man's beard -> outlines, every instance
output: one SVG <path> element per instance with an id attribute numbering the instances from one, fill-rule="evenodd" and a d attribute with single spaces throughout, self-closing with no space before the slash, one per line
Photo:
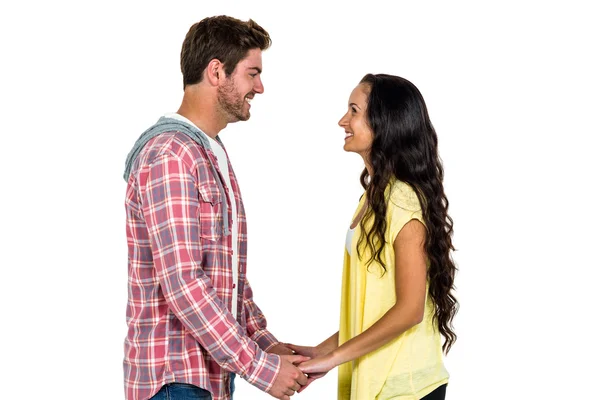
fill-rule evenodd
<path id="1" fill-rule="evenodd" d="M 249 111 L 245 111 L 244 108 L 246 101 L 240 94 L 234 84 L 233 79 L 227 79 L 226 84 L 218 88 L 218 95 L 217 100 L 222 109 L 227 115 L 230 122 L 245 121 L 249 119 L 250 115 Z"/>

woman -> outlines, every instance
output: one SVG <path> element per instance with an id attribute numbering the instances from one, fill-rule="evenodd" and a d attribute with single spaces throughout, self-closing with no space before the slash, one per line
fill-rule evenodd
<path id="1" fill-rule="evenodd" d="M 316 347 L 288 345 L 295 352 L 313 358 L 299 366 L 309 377 L 309 383 L 339 365 L 338 399 L 366 400 L 379 399 L 444 399 L 448 375 L 442 361 L 442 351 L 448 352 L 456 339 L 451 323 L 458 305 L 452 291 L 456 268 L 451 258 L 453 222 L 448 215 L 448 201 L 443 189 L 443 169 L 437 153 L 437 137 L 420 92 L 411 82 L 396 76 L 367 74 L 351 93 L 347 112 L 338 123 L 346 132 L 344 149 L 361 155 L 366 165 L 360 180 L 365 192 L 360 200 L 347 236 L 343 278 L 340 331 Z M 441 336 L 445 339 L 442 347 Z"/>

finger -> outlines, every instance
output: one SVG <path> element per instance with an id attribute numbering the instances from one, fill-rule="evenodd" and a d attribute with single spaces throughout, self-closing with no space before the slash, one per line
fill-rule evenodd
<path id="1" fill-rule="evenodd" d="M 296 351 L 300 350 L 300 346 L 295 345 L 293 344 L 287 343 L 283 343 L 285 346 L 295 351 Z"/>
<path id="2" fill-rule="evenodd" d="M 290 396 L 290 397 L 294 395 L 295 391 L 289 388 L 287 389 L 286 389 L 284 393 L 289 396 Z"/>
<path id="3" fill-rule="evenodd" d="M 299 377 L 296 380 L 296 382 L 302 386 L 305 386 L 308 380 L 308 376 L 303 373 L 301 373 Z"/>
<path id="4" fill-rule="evenodd" d="M 308 387 L 316 378 L 308 378 L 307 383 L 304 385 L 298 390 L 297 389 L 297 393 L 300 393 Z"/>
<path id="5" fill-rule="evenodd" d="M 310 360 L 310 357 L 299 355 L 284 355 L 280 357 L 293 364 L 297 364 Z"/>
<path id="6" fill-rule="evenodd" d="M 286 346 L 280 346 L 278 349 L 278 353 L 281 355 L 295 355 L 296 353 L 291 349 Z"/>
<path id="7" fill-rule="evenodd" d="M 315 368 L 315 366 L 301 364 L 297 366 L 302 372 L 308 374 L 316 371 Z"/>
<path id="8" fill-rule="evenodd" d="M 292 350 L 293 351 L 297 354 L 304 355 L 308 354 L 307 353 L 305 346 L 300 346 L 286 343 L 285 346 Z"/>
<path id="9" fill-rule="evenodd" d="M 297 389 L 297 393 L 299 393 L 306 389 L 311 383 L 320 378 L 326 375 L 326 373 L 319 373 L 317 374 L 313 374 L 309 375 L 307 379 L 307 383 L 304 385 L 298 390 Z"/>

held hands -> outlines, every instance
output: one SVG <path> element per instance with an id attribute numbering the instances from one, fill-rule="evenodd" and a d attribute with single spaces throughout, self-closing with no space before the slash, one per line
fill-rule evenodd
<path id="1" fill-rule="evenodd" d="M 307 383 L 297 392 L 301 392 L 303 390 L 311 383 L 315 380 L 320 378 L 326 375 L 329 371 L 337 366 L 333 353 L 328 353 L 327 355 L 321 356 L 302 363 L 297 367 L 304 373 L 308 374 L 308 378 Z"/>
<path id="2" fill-rule="evenodd" d="M 281 361 L 281 367 L 271 388 L 268 392 L 271 396 L 281 400 L 287 400 L 303 387 L 307 385 L 307 377 L 296 365 L 309 360 L 311 358 L 300 355 L 280 355 Z"/>
<path id="3" fill-rule="evenodd" d="M 292 372 L 300 372 L 301 377 L 294 375 L 292 380 L 286 381 L 288 386 L 285 383 L 282 390 L 281 387 L 275 388 L 275 383 L 269 393 L 278 399 L 287 400 L 296 392 L 300 393 L 312 382 L 326 375 L 331 369 L 335 368 L 338 364 L 332 352 L 329 352 L 321 346 L 302 346 L 286 343 L 279 343 L 270 349 L 268 353 L 279 354 L 282 360 L 282 367 L 280 373 L 281 376 L 285 365 L 287 373 L 291 362 Z M 283 397 L 278 397 L 277 393 L 281 393 Z M 278 375 L 276 382 L 277 385 L 280 376 Z"/>
<path id="4" fill-rule="evenodd" d="M 309 346 L 301 346 L 285 343 L 285 347 L 292 350 L 297 354 L 298 354 L 312 358 L 310 360 L 303 362 L 298 366 L 303 373 L 308 374 L 308 378 L 307 383 L 297 392 L 299 393 L 305 389 L 312 382 L 326 375 L 329 371 L 337 366 L 332 353 L 326 353 L 326 350 L 322 350 L 317 346 L 313 347 Z"/>

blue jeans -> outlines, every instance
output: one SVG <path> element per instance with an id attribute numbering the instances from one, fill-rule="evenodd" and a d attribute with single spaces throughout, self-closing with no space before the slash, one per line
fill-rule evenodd
<path id="1" fill-rule="evenodd" d="M 206 390 L 190 384 L 174 382 L 164 385 L 157 394 L 153 396 L 150 400 L 212 400 L 210 392 Z M 236 374 L 232 373 L 230 375 L 230 390 L 232 397 L 235 388 L 234 379 Z"/>

